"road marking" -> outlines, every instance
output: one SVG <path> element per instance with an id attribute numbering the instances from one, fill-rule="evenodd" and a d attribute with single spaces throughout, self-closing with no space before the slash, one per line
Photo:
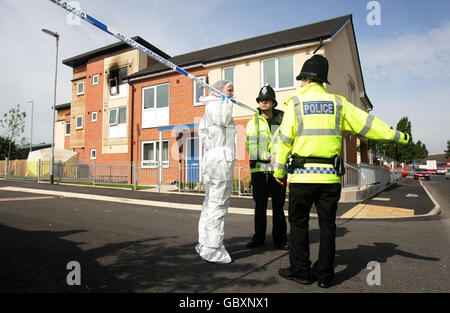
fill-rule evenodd
<path id="1" fill-rule="evenodd" d="M 375 198 L 372 198 L 372 200 L 381 201 L 389 201 L 392 199 L 390 198 L 384 198 L 379 197 Z"/>
<path id="2" fill-rule="evenodd" d="M 105 196 L 98 195 L 77 193 L 57 191 L 51 190 L 45 190 L 28 188 L 14 187 L 1 187 L 0 190 L 31 193 L 42 194 L 65 197 L 70 198 L 75 198 L 89 200 L 93 200 L 111 202 L 157 207 L 164 207 L 176 209 L 200 211 L 202 210 L 202 205 L 168 202 L 157 201 L 125 198 Z M 236 214 L 253 215 L 255 210 L 250 209 L 229 207 L 228 213 Z M 271 217 L 272 213 L 271 210 L 268 210 L 267 215 Z"/>
<path id="3" fill-rule="evenodd" d="M 53 196 L 46 196 L 42 197 L 24 197 L 6 198 L 0 198 L 0 202 L 5 201 L 14 201 L 31 200 L 36 200 L 47 199 L 56 198 Z"/>
<path id="4" fill-rule="evenodd" d="M 407 194 L 406 197 L 415 197 L 413 198 L 420 197 L 416 194 Z"/>
<path id="5" fill-rule="evenodd" d="M 360 218 L 365 217 L 363 218 L 380 217 L 395 217 L 414 216 L 414 210 L 392 207 L 381 206 L 373 205 L 363 204 L 359 204 L 344 214 L 343 213 L 342 217 L 347 218 Z"/>

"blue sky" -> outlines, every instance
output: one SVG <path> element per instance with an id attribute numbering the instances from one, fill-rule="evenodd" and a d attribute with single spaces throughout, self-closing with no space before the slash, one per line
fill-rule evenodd
<path id="1" fill-rule="evenodd" d="M 395 127 L 402 116 L 408 116 L 411 121 L 414 139 L 423 141 L 431 154 L 443 153 L 450 133 L 447 129 L 450 120 L 450 0 L 415 1 L 393 0 L 378 0 L 381 11 L 381 25 L 368 25 L 366 18 L 370 12 L 367 8 L 368 0 L 324 0 L 317 2 L 298 0 L 272 1 L 234 0 L 184 1 L 178 0 L 128 1 L 109 0 L 79 1 L 83 9 L 106 24 L 129 35 L 139 35 L 168 54 L 175 55 L 251 37 L 283 30 L 348 14 L 352 14 L 367 93 L 374 106 L 372 114 Z M 72 73 L 70 68 L 61 64 L 61 60 L 113 43 L 115 39 L 86 23 L 73 24 L 65 11 L 46 0 L 0 0 L 0 28 L 2 32 L 3 48 L 0 52 L 0 65 L 4 74 L 0 79 L 2 94 L 0 102 L 0 115 L 16 104 L 31 113 L 27 100 L 33 98 L 35 106 L 33 142 L 51 142 L 51 108 L 53 97 L 55 40 L 41 32 L 42 27 L 61 33 L 57 103 L 70 102 Z M 29 138 L 29 122 L 23 135 Z"/>

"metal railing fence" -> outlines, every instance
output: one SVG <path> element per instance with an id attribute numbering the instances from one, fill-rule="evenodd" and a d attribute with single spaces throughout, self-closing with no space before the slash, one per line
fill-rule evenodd
<path id="1" fill-rule="evenodd" d="M 198 164 L 189 164 L 181 163 L 176 162 L 134 162 L 114 163 L 84 162 L 72 163 L 54 162 L 54 180 L 61 182 L 88 183 L 94 185 L 110 184 L 119 185 L 126 185 L 136 190 L 138 186 L 148 186 L 162 190 L 166 190 L 182 192 L 204 192 L 205 186 Z M 340 179 L 343 189 L 348 188 L 359 189 L 365 186 L 376 184 L 387 184 L 392 183 L 401 178 L 401 172 L 397 170 L 390 171 L 383 167 L 369 165 L 363 163 L 358 165 L 354 164 L 345 164 L 346 174 Z M 50 162 L 44 161 L 27 162 L 26 160 L 12 160 L 8 162 L 0 160 L 0 178 L 9 179 L 22 179 L 38 181 L 48 181 L 50 177 Z M 237 164 L 234 169 L 233 188 L 233 195 L 247 196 L 252 194 L 250 167 Z"/>

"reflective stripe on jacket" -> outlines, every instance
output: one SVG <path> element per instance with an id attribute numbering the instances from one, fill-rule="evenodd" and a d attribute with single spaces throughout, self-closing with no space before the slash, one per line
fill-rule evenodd
<path id="1" fill-rule="evenodd" d="M 286 101 L 287 107 L 280 129 L 280 141 L 275 161 L 274 177 L 282 178 L 286 175 L 285 166 L 287 160 L 290 155 L 305 157 L 314 157 L 331 158 L 341 153 L 342 131 L 346 131 L 370 139 L 379 141 L 406 144 L 409 139 L 409 135 L 392 129 L 385 123 L 353 105 L 341 96 L 329 93 L 323 85 L 313 82 L 303 87 L 293 96 Z M 340 183 L 340 178 L 336 174 L 331 164 L 319 164 L 307 163 L 304 170 L 289 175 L 289 182 L 296 183 Z"/>
<path id="2" fill-rule="evenodd" d="M 255 161 L 251 163 L 251 173 L 260 172 L 266 172 L 274 170 L 273 164 L 269 163 L 271 155 L 275 156 L 276 155 L 279 139 L 279 126 L 282 120 L 284 112 L 279 110 L 273 109 L 273 119 L 272 130 L 269 125 L 266 118 L 260 114 L 259 109 L 258 111 L 247 124 L 246 133 L 246 149 L 249 154 L 250 161 Z"/>

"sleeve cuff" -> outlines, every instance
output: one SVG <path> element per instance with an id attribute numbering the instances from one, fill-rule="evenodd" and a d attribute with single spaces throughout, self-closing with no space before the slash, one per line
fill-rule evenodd
<path id="1" fill-rule="evenodd" d="M 273 176 L 276 178 L 283 179 L 286 175 L 286 171 L 282 169 L 275 169 Z"/>

